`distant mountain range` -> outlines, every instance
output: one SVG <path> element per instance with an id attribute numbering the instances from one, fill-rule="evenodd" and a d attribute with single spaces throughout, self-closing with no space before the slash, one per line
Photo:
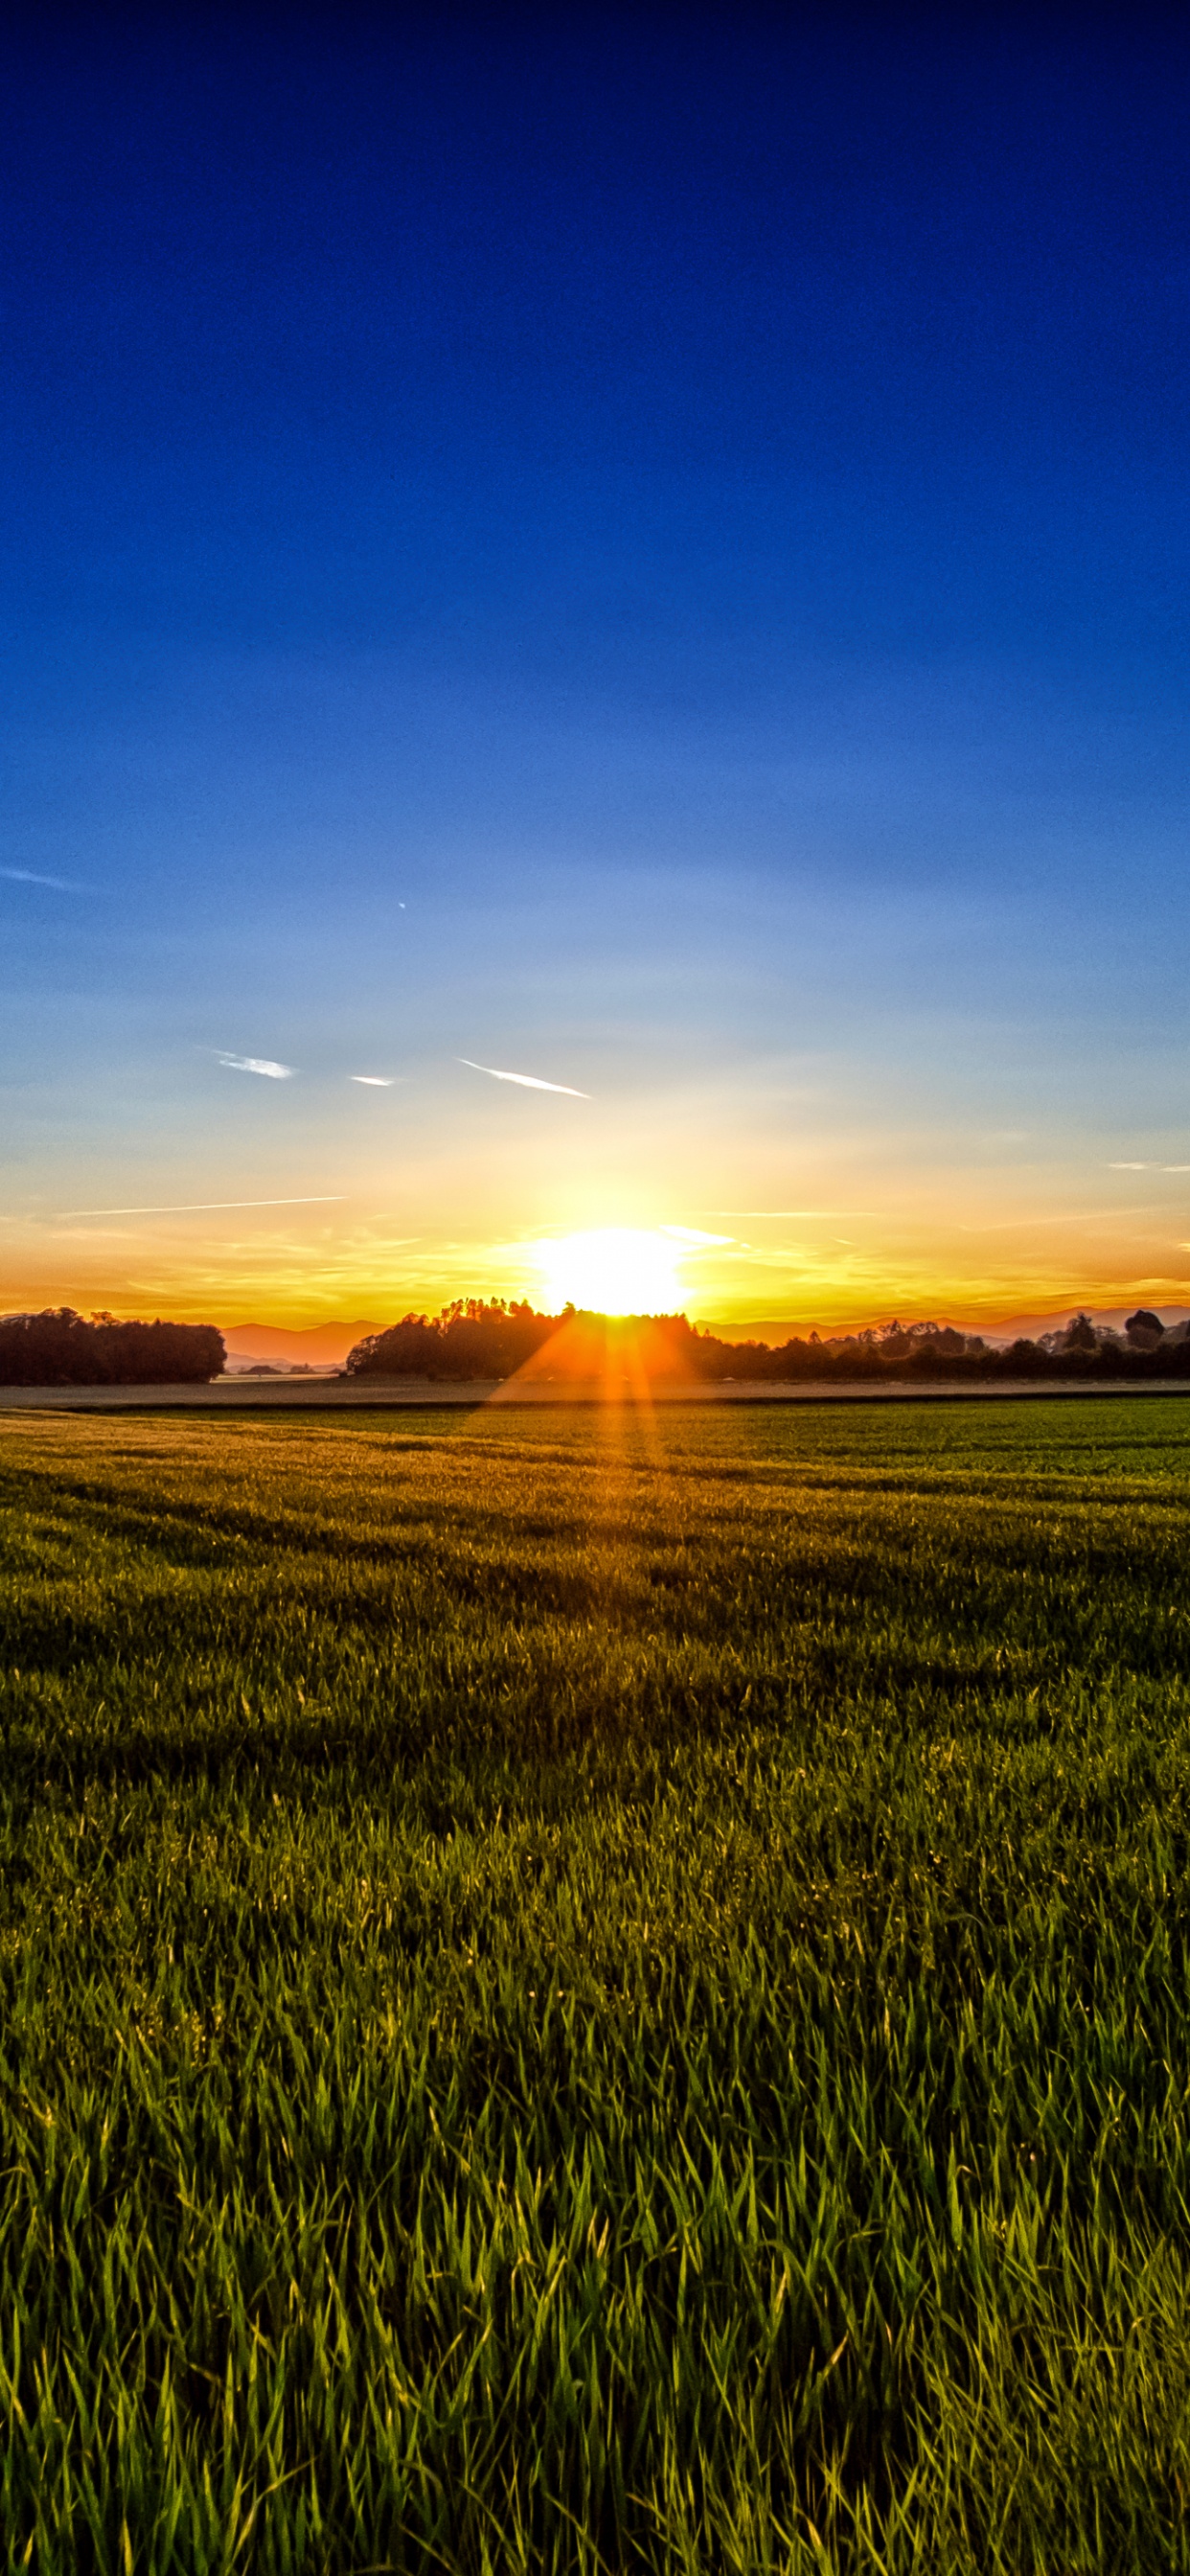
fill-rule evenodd
<path id="1" fill-rule="evenodd" d="M 1018 1337 L 1035 1338 L 1038 1334 L 1065 1326 L 1077 1312 L 1084 1311 L 1075 1304 L 1056 1311 L 1014 1317 L 990 1327 L 968 1326 L 969 1331 L 983 1330 L 986 1339 L 1008 1342 Z M 1157 1315 L 1167 1330 L 1176 1324 L 1190 1320 L 1190 1308 L 1184 1305 L 1167 1305 L 1153 1302 L 1141 1294 L 1126 1304 L 1111 1309 L 1085 1308 L 1094 1325 L 1121 1331 L 1128 1317 L 1142 1308 Z"/>
<path id="2" fill-rule="evenodd" d="M 269 1362 L 279 1364 L 342 1367 L 353 1345 L 380 1328 L 373 1322 L 364 1320 L 356 1322 L 331 1322 L 296 1330 L 252 1323 L 223 1328 L 223 1337 L 229 1360 L 238 1363 Z"/>

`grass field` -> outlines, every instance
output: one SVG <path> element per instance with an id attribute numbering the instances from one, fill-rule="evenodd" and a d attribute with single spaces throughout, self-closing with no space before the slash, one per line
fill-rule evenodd
<path id="1" fill-rule="evenodd" d="M 3 1551 L 0 1962 L 0 2565 L 133 2576 L 204 2571 L 682 2571 L 1022 2576 L 1190 2569 L 1190 1400 L 663 1414 L 655 1426 L 596 1412 L 243 1419 L 10 1417 L 0 1428 Z"/>

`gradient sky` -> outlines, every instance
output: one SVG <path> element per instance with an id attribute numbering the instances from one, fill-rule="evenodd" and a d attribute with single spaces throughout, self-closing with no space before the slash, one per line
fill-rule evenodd
<path id="1" fill-rule="evenodd" d="M 731 1239 L 690 1254 L 682 1284 L 691 1314 L 820 1324 L 922 1312 L 976 1322 L 1074 1304 L 1190 1303 L 1190 1105 L 1186 1068 L 1190 39 L 1170 18 L 983 20 L 721 11 L 352 12 L 13 23 L 2 50 L 4 796 L 0 824 L 0 1301 L 289 1324 L 393 1314 L 467 1290 L 534 1290 L 538 1241 L 584 1228 L 673 1226 Z M 495 1081 L 460 1058 L 572 1087 L 553 1093 Z M 93 1216 L 252 1199 L 298 1204 Z M 225 1055 L 291 1066 L 285 1080 L 227 1065 Z"/>

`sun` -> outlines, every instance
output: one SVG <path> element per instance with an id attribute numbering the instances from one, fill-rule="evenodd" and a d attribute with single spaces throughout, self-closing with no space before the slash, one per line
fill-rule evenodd
<path id="1" fill-rule="evenodd" d="M 610 1315 L 670 1313 L 681 1302 L 678 1269 L 680 1247 L 659 1232 L 613 1228 L 581 1233 L 537 1245 L 547 1298 L 556 1310 L 569 1303 L 582 1310 Z"/>

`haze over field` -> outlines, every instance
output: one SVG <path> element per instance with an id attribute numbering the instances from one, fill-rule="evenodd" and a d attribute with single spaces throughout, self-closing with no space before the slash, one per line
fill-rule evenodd
<path id="1" fill-rule="evenodd" d="M 634 1236 L 648 1295 L 729 1330 L 830 1328 L 923 1313 L 988 1331 L 1073 1310 L 1185 1312 L 1190 1290 L 1185 698 L 1187 206 L 1182 40 L 1105 24 L 914 25 L 726 15 L 674 28 L 650 17 L 485 20 L 407 11 L 392 20 L 211 21 L 12 27 L 4 51 L 7 537 L 0 567 L 10 771 L 0 834 L 0 1307 L 60 1304 L 306 1330 L 473 1294 L 551 1297 L 562 1243 Z"/>

